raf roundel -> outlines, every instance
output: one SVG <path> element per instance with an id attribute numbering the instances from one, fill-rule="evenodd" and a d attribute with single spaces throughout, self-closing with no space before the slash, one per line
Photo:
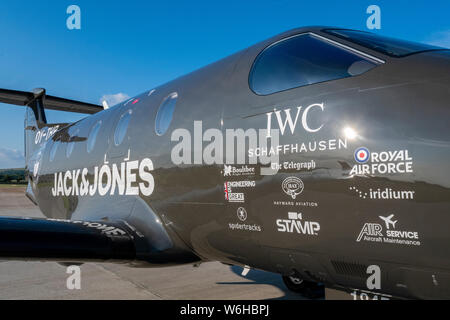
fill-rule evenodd
<path id="1" fill-rule="evenodd" d="M 355 151 L 355 156 L 354 154 L 355 160 L 359 163 L 366 163 L 369 159 L 370 155 L 370 151 L 366 148 L 363 147 L 359 148 Z"/>

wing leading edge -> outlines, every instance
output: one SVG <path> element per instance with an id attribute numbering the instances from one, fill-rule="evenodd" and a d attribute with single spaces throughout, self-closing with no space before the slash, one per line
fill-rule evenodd
<path id="1" fill-rule="evenodd" d="M 132 260 L 136 259 L 136 234 L 122 222 L 112 223 L 43 219 L 17 218 L 1 217 L 0 222 L 0 257 L 13 260 L 43 260 L 66 261 L 81 261 Z"/>
<path id="2" fill-rule="evenodd" d="M 157 266 L 190 263 L 200 260 L 197 256 L 191 252 L 181 251 L 174 247 L 158 249 L 154 242 L 156 234 L 143 234 L 123 219 L 112 222 L 98 221 L 84 221 L 6 217 L 0 217 L 0 260 L 29 260 L 67 262 L 108 262 L 129 263 L 135 266 Z"/>

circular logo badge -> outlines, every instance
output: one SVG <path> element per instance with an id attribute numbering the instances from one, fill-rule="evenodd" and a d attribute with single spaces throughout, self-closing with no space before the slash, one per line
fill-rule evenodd
<path id="1" fill-rule="evenodd" d="M 282 183 L 282 188 L 284 192 L 288 195 L 292 197 L 292 199 L 295 199 L 297 195 L 301 194 L 304 188 L 304 185 L 301 179 L 296 177 L 287 177 Z"/>
<path id="2" fill-rule="evenodd" d="M 354 156 L 356 161 L 359 163 L 366 163 L 369 159 L 370 155 L 370 151 L 366 148 L 365 147 L 361 147 L 361 148 L 356 149 L 355 154 Z"/>
<path id="3" fill-rule="evenodd" d="M 238 216 L 239 220 L 244 221 L 247 219 L 247 214 L 246 210 L 242 207 L 239 207 L 237 210 L 237 218 Z"/>

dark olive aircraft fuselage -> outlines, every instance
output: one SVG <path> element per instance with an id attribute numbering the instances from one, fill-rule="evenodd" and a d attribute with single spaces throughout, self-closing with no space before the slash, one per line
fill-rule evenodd
<path id="1" fill-rule="evenodd" d="M 206 67 L 72 124 L 42 128 L 35 136 L 36 149 L 27 156 L 30 184 L 29 192 L 47 218 L 80 221 L 122 221 L 142 234 L 150 249 L 148 263 L 156 265 L 214 260 L 299 277 L 339 288 L 368 290 L 398 297 L 417 298 L 450 298 L 450 170 L 448 162 L 450 158 L 450 51 L 434 50 L 398 57 L 389 56 L 324 32 L 318 27 L 293 30 L 272 38 Z M 375 67 L 358 75 L 296 87 L 269 94 L 257 94 L 252 90 L 249 78 L 253 64 L 264 49 L 281 40 L 303 33 L 311 33 L 347 47 L 373 62 Z M 162 102 L 171 98 L 177 99 L 166 132 L 158 132 L 158 112 Z M 252 130 L 270 136 L 268 129 L 278 130 L 278 143 L 271 146 L 250 143 Z M 239 134 L 238 129 L 245 133 L 244 163 L 239 162 L 239 141 L 228 132 Z M 224 152 L 211 152 L 211 145 L 219 140 Z M 373 269 L 379 270 L 381 279 L 369 284 Z M 92 143 L 91 131 L 99 123 L 98 133 Z M 263 174 L 261 168 L 272 168 L 272 174 Z M 261 163 L 264 156 L 278 160 Z M 238 150 L 229 159 L 230 150 Z"/>

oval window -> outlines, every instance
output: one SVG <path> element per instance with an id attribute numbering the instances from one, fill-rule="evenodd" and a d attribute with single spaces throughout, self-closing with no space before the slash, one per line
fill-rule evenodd
<path id="1" fill-rule="evenodd" d="M 93 149 L 95 145 L 96 139 L 100 129 L 102 122 L 101 120 L 97 122 L 91 130 L 91 131 L 88 137 L 87 144 L 87 152 L 90 153 Z"/>
<path id="2" fill-rule="evenodd" d="M 49 161 L 53 161 L 55 157 L 59 144 L 59 142 L 58 141 L 54 141 L 54 142 L 50 151 Z"/>
<path id="3" fill-rule="evenodd" d="M 72 137 L 71 135 L 70 141 L 67 145 L 66 154 L 67 158 L 69 158 L 74 148 L 75 142 L 73 139 L 77 137 L 79 132 L 79 129 L 77 129 L 73 135 Z"/>
<path id="4" fill-rule="evenodd" d="M 120 145 L 123 141 L 125 137 L 128 127 L 132 112 L 132 110 L 129 110 L 123 114 L 120 119 L 115 130 L 114 137 L 114 142 L 116 146 Z"/>
<path id="5" fill-rule="evenodd" d="M 165 98 L 161 104 L 158 110 L 155 121 L 155 128 L 156 134 L 160 136 L 164 135 L 169 127 L 173 117 L 173 114 L 178 96 L 178 95 L 175 91 Z"/>

